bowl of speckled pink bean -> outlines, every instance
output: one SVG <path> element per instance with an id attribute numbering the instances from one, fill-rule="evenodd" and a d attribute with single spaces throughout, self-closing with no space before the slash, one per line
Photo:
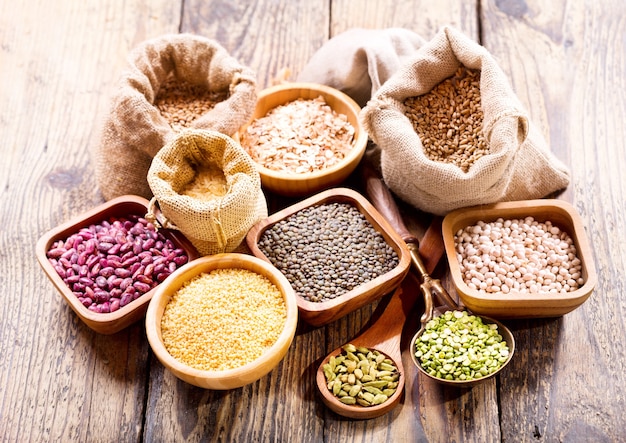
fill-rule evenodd
<path id="1" fill-rule="evenodd" d="M 86 325 L 98 333 L 111 334 L 118 332 L 143 318 L 156 288 L 172 273 L 186 263 L 198 257 L 198 253 L 191 243 L 179 232 L 166 229 L 157 229 L 155 224 L 145 219 L 149 202 L 141 197 L 129 195 L 115 198 L 48 231 L 37 242 L 36 255 L 41 267 L 67 304 Z"/>
<path id="2" fill-rule="evenodd" d="M 495 318 L 514 318 L 559 317 L 575 309 L 587 300 L 594 290 L 597 280 L 592 253 L 581 218 L 572 205 L 558 199 L 539 199 L 498 203 L 458 209 L 446 215 L 442 224 L 444 242 L 452 279 L 462 303 L 474 313 Z"/>

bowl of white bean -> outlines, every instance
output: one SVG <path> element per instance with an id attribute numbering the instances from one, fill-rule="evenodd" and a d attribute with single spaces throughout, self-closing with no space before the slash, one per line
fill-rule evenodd
<path id="1" fill-rule="evenodd" d="M 561 316 L 575 309 L 587 300 L 593 291 L 597 280 L 591 249 L 580 216 L 569 203 L 554 199 L 541 199 L 498 203 L 458 209 L 447 214 L 442 223 L 444 242 L 452 279 L 462 303 L 474 313 L 497 318 L 521 318 L 556 317 Z"/>

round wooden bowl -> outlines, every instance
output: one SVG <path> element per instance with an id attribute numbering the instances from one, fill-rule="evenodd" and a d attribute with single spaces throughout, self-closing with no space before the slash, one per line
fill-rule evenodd
<path id="1" fill-rule="evenodd" d="M 539 199 L 522 201 L 504 202 L 461 209 L 450 212 L 443 220 L 442 227 L 444 242 L 452 279 L 463 304 L 475 314 L 498 318 L 533 318 L 561 316 L 575 309 L 587 300 L 594 288 L 597 280 L 592 253 L 580 217 L 570 203 L 554 199 Z M 454 235 L 458 230 L 474 224 L 479 221 L 490 222 L 502 217 L 503 219 L 524 218 L 531 215 L 536 220 L 541 222 L 550 221 L 568 234 L 573 239 L 582 267 L 582 276 L 585 283 L 575 291 L 564 293 L 522 293 L 512 291 L 508 293 L 483 293 L 469 287 L 464 281 L 456 253 Z"/>
<path id="2" fill-rule="evenodd" d="M 115 333 L 144 318 L 148 305 L 156 290 L 156 287 L 130 303 L 111 313 L 100 313 L 92 312 L 82 304 L 72 290 L 59 275 L 47 257 L 47 253 L 56 241 L 63 240 L 76 233 L 81 229 L 108 219 L 112 217 L 117 218 L 132 215 L 144 216 L 148 211 L 149 202 L 145 198 L 132 195 L 116 197 L 46 232 L 38 241 L 36 247 L 36 255 L 41 267 L 68 305 L 88 327 L 96 332 L 107 335 Z M 173 242 L 176 247 L 184 249 L 189 259 L 192 260 L 198 257 L 198 252 L 188 239 L 178 231 L 165 229 L 159 229 L 160 233 Z"/>
<path id="3" fill-rule="evenodd" d="M 360 125 L 358 116 L 361 109 L 357 103 L 341 91 L 325 85 L 310 83 L 287 83 L 268 88 L 260 92 L 258 98 L 255 110 L 249 123 L 240 129 L 235 138 L 240 140 L 240 135 L 244 132 L 249 124 L 256 119 L 264 116 L 272 109 L 276 107 L 298 99 L 313 99 L 322 96 L 330 107 L 337 113 L 346 115 L 348 120 L 355 129 L 353 147 L 341 162 L 328 168 L 308 173 L 298 174 L 272 170 L 257 164 L 263 187 L 272 192 L 286 196 L 302 196 L 311 194 L 340 184 L 355 170 L 364 154 L 368 139 L 368 135 Z"/>
<path id="4" fill-rule="evenodd" d="M 158 360 L 177 377 L 188 383 L 205 389 L 222 390 L 238 388 L 253 382 L 264 376 L 280 363 L 286 354 L 294 338 L 298 319 L 298 313 L 295 293 L 287 280 L 276 268 L 253 256 L 239 253 L 226 253 L 202 257 L 180 268 L 161 284 L 149 305 L 146 315 L 146 330 L 149 343 Z M 161 320 L 166 306 L 172 295 L 188 281 L 200 274 L 214 270 L 227 268 L 244 269 L 257 273 L 268 278 L 281 292 L 286 303 L 287 315 L 284 327 L 276 342 L 256 360 L 237 368 L 220 371 L 209 371 L 196 369 L 182 363 L 169 354 L 162 340 L 161 329 Z"/>

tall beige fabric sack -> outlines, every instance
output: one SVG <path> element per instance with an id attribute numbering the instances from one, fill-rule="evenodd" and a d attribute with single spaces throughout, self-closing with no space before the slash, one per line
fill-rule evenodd
<path id="1" fill-rule="evenodd" d="M 187 129 L 180 133 L 157 153 L 152 162 L 147 175 L 147 179 L 154 196 L 152 203 L 156 202 L 163 217 L 158 217 L 156 207 L 151 207 L 150 217 L 155 218 L 167 227 L 180 230 L 192 243 L 201 255 L 212 255 L 217 253 L 232 252 L 240 246 L 250 228 L 257 222 L 268 215 L 266 200 L 261 188 L 260 176 L 254 162 L 238 143 L 231 138 L 217 131 Z M 202 166 L 221 170 L 226 181 L 226 195 L 206 200 L 188 195 L 182 191 L 196 179 L 198 169 Z"/>
<path id="2" fill-rule="evenodd" d="M 440 215 L 461 207 L 505 201 L 541 198 L 567 187 L 569 183 L 569 172 L 566 166 L 551 153 L 541 133 L 529 119 L 502 70 L 487 50 L 454 28 L 445 27 L 429 42 L 420 48 L 376 93 L 361 112 L 360 118 L 370 137 L 381 148 L 381 168 L 384 181 L 400 198 L 421 210 Z M 453 164 L 432 160 L 425 155 L 421 141 L 404 112 L 405 98 L 426 94 L 442 81 L 452 76 L 461 65 L 481 71 L 480 88 L 483 117 L 483 133 L 490 147 L 490 153 L 478 159 L 466 173 Z"/>
<path id="3" fill-rule="evenodd" d="M 332 38 L 317 50 L 298 75 L 297 81 L 318 83 L 328 85 L 345 93 L 357 102 L 363 108 L 371 97 L 403 63 L 408 58 L 415 53 L 416 49 L 423 45 L 426 41 L 410 30 L 401 28 L 372 29 L 352 28 Z"/>
<path id="4" fill-rule="evenodd" d="M 94 155 L 97 183 L 106 200 L 125 194 L 134 194 L 148 198 L 152 196 L 146 177 L 153 157 L 161 148 L 175 137 L 176 133 L 154 105 L 159 89 L 172 73 L 177 79 L 195 85 L 203 85 L 213 92 L 229 91 L 228 98 L 194 121 L 191 127 L 215 130 L 231 136 L 250 119 L 256 103 L 256 79 L 252 70 L 242 65 L 227 53 L 225 49 L 215 41 L 193 34 L 171 34 L 146 41 L 134 48 L 129 55 L 129 65 L 119 80 L 119 84 L 111 100 L 110 108 L 104 119 Z"/>

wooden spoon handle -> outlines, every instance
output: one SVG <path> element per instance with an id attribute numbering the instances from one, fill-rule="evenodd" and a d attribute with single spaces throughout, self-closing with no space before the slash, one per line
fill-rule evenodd
<path id="1" fill-rule="evenodd" d="M 378 339 L 388 336 L 399 336 L 401 332 L 407 317 L 410 313 L 419 295 L 418 287 L 420 283 L 411 279 L 408 275 L 404 282 L 394 292 L 379 318 L 367 329 L 366 333 Z"/>
<path id="2" fill-rule="evenodd" d="M 372 204 L 390 224 L 394 229 L 407 244 L 411 243 L 418 246 L 419 255 L 428 274 L 432 273 L 436 267 L 444 253 L 445 247 L 441 231 L 442 218 L 436 215 L 431 222 L 421 241 L 408 230 L 403 220 L 393 196 L 387 186 L 376 172 L 372 166 L 364 162 L 361 172 L 366 193 Z"/>
<path id="3" fill-rule="evenodd" d="M 365 164 L 362 170 L 365 189 L 368 196 L 373 205 L 390 224 L 402 239 L 407 243 L 412 243 L 419 244 L 419 240 L 410 232 L 404 223 L 393 196 L 381 178 L 377 175 L 372 166 Z"/>
<path id="4" fill-rule="evenodd" d="M 445 251 L 445 246 L 442 233 L 442 225 L 443 217 L 435 216 L 431 221 L 431 222 L 419 243 L 419 252 L 425 267 L 430 275 L 433 273 Z"/>

